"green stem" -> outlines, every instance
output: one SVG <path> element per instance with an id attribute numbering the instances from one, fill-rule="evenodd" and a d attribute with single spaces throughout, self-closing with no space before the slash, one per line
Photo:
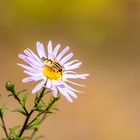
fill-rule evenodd
<path id="1" fill-rule="evenodd" d="M 27 126 L 30 126 L 36 119 L 42 115 L 44 116 L 41 118 L 39 125 L 40 124 L 45 120 L 47 112 L 54 104 L 59 98 L 60 97 L 55 98 L 54 96 L 51 101 L 48 105 L 46 109 L 45 108 L 45 113 L 43 112 L 41 112 L 38 114 L 36 116 Z M 31 138 L 33 138 L 36 133 L 38 130 L 39 129 L 34 129 L 32 133 Z"/>
<path id="2" fill-rule="evenodd" d="M 21 101 L 15 91 L 16 90 L 10 90 L 10 92 L 12 92 L 14 96 L 14 97 L 19 103 L 26 113 L 28 116 L 28 112 L 26 108 L 26 107 L 21 104 Z M 23 92 L 26 90 L 23 90 L 18 93 Z"/>
<path id="3" fill-rule="evenodd" d="M 33 139 L 33 138 L 38 130 L 39 129 L 34 129 L 31 135 L 31 139 Z"/>
<path id="4" fill-rule="evenodd" d="M 37 105 L 37 103 L 39 103 L 41 99 L 42 98 L 44 93 L 46 89 L 47 88 L 43 87 L 42 91 L 39 96 L 36 103 L 35 103 L 34 107 L 30 112 L 29 114 L 28 112 L 28 116 L 27 116 L 22 128 L 20 132 L 19 137 L 21 137 L 25 130 L 27 126 L 27 124 L 31 116 L 34 111 L 34 109 Z"/>
<path id="5" fill-rule="evenodd" d="M 44 113 L 42 118 L 41 119 L 39 124 L 40 124 L 45 120 L 46 116 L 47 113 Z M 32 133 L 31 138 L 33 138 L 38 130 L 39 129 L 34 129 Z"/>
<path id="6" fill-rule="evenodd" d="M 38 129 L 35 128 L 32 133 L 31 136 L 31 140 L 33 138 L 38 130 Z M 47 113 L 44 113 L 43 116 L 40 121 L 39 125 L 45 120 L 46 116 Z"/>
<path id="7" fill-rule="evenodd" d="M 0 116 L 2 123 L 2 127 L 4 131 L 7 138 L 9 137 L 8 134 L 5 123 L 4 121 L 2 112 L 0 110 Z"/>
<path id="8" fill-rule="evenodd" d="M 45 110 L 45 113 L 43 111 L 36 115 L 36 116 L 27 126 L 31 125 L 36 119 L 42 115 L 42 114 L 46 114 L 47 112 L 52 106 L 59 98 L 57 98 L 53 97 L 52 101 L 51 101 Z"/>
<path id="9" fill-rule="evenodd" d="M 28 116 L 29 114 L 25 106 L 22 106 L 20 99 L 19 99 L 17 95 L 16 98 L 19 103 L 22 107 L 26 113 Z"/>

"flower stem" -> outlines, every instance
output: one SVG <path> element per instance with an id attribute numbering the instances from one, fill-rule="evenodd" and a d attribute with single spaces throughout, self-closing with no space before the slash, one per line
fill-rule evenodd
<path id="1" fill-rule="evenodd" d="M 48 105 L 45 110 L 45 112 L 41 112 L 38 114 L 36 116 L 27 126 L 31 125 L 36 119 L 42 115 L 43 115 L 41 119 L 39 124 L 40 124 L 45 120 L 46 116 L 46 115 L 48 112 L 46 111 L 50 111 L 49 110 L 59 98 L 58 96 L 57 98 L 55 97 L 54 96 Z M 34 136 L 38 130 L 39 129 L 34 129 L 32 133 L 31 138 L 35 137 Z"/>
<path id="2" fill-rule="evenodd" d="M 31 111 L 28 115 L 23 125 L 23 126 L 19 135 L 19 137 L 21 137 L 26 128 L 26 126 L 28 122 L 28 121 L 32 114 L 34 110 L 31 110 Z"/>
<path id="3" fill-rule="evenodd" d="M 2 127 L 4 131 L 7 138 L 9 137 L 8 134 L 5 123 L 4 121 L 2 112 L 0 110 L 0 116 L 2 123 Z"/>
<path id="4" fill-rule="evenodd" d="M 20 132 L 19 137 L 21 137 L 25 130 L 27 126 L 27 124 L 31 116 L 34 111 L 34 110 L 35 109 L 31 109 L 30 113 L 28 113 L 28 114 L 22 128 Z M 42 91 L 39 96 L 36 103 L 35 102 L 34 108 L 38 105 L 36 104 L 39 103 L 41 99 L 42 98 L 44 93 L 46 89 L 47 88 L 43 87 Z"/>

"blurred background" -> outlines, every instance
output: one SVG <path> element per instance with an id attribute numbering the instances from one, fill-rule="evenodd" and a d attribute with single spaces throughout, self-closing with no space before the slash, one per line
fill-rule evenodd
<path id="1" fill-rule="evenodd" d="M 18 106 L 16 102 L 12 98 L 8 98 L 5 88 L 5 82 L 8 80 L 15 82 L 18 89 L 27 88 L 30 92 L 37 83 L 25 84 L 21 83 L 21 79 L 25 77 L 21 68 L 16 65 L 17 62 L 21 62 L 18 57 L 18 54 L 23 52 L 24 49 L 29 48 L 35 51 L 35 45 L 37 41 L 41 41 L 47 46 L 48 41 L 52 40 L 54 47 L 58 42 L 64 47 L 69 45 L 74 53 L 74 59 L 80 59 L 83 63 L 83 64 L 80 70 L 81 73 L 90 73 L 90 77 L 84 81 L 78 81 L 88 87 L 80 89 L 85 93 L 77 95 L 80 97 L 71 104 L 63 97 L 56 106 L 61 110 L 48 117 L 41 127 L 38 134 L 45 135 L 44 140 L 60 140 L 64 139 L 69 140 L 140 140 L 140 0 L 70 0 L 72 1 L 58 0 L 0 0 L 0 62 L 1 66 L 0 71 L 0 91 L 3 95 L 0 99 L 0 105 L 7 103 L 10 109 L 5 115 L 7 127 L 11 127 L 16 124 L 23 122 L 23 118 L 19 115 L 15 113 L 9 113 L 12 109 Z M 30 95 L 28 106 L 29 108 L 33 103 L 33 99 L 36 95 Z M 0 139 L 3 135 L 3 131 L 0 128 Z"/>

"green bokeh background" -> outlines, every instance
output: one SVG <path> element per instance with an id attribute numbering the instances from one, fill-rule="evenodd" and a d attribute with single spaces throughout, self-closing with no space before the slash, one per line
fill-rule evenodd
<path id="1" fill-rule="evenodd" d="M 140 140 L 140 0 L 70 0 L 72 1 L 61 0 L 0 0 L 0 62 L 1 66 L 0 71 L 0 87 L 2 95 L 0 102 L 1 105 L 6 102 L 10 106 L 10 110 L 18 104 L 7 97 L 4 85 L 7 80 L 11 80 L 17 83 L 18 88 L 26 88 L 30 91 L 36 83 L 26 84 L 21 83 L 21 79 L 25 76 L 20 68 L 16 64 L 17 62 L 21 62 L 17 56 L 25 49 L 29 48 L 35 51 L 35 45 L 36 41 L 40 41 L 47 45 L 48 40 L 52 40 L 54 47 L 58 42 L 64 47 L 68 45 L 74 53 L 74 59 L 80 59 L 83 63 L 83 65 L 79 71 L 80 72 L 90 73 L 90 77 L 85 81 L 79 81 L 80 83 L 88 85 L 87 87 L 82 89 L 85 93 L 80 95 L 78 94 L 79 98 L 72 104 L 68 102 L 63 98 L 59 101 L 58 106 L 60 111 L 53 115 L 49 116 L 40 129 L 39 134 L 46 135 L 43 139 L 60 140 L 64 139 L 69 140 Z M 7 112 L 6 115 L 6 124 L 10 127 L 20 122 L 23 123 L 23 118 L 19 115 Z M 30 95 L 28 106 L 29 108 L 32 103 L 34 95 Z M 4 135 L 0 128 L 0 138 Z"/>

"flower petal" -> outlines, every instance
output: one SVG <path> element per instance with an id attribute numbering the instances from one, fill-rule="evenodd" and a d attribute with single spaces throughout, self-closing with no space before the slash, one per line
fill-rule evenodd
<path id="1" fill-rule="evenodd" d="M 54 97 L 57 97 L 58 95 L 58 91 L 56 87 L 53 83 L 52 81 L 52 89 Z"/>
<path id="2" fill-rule="evenodd" d="M 26 56 L 22 54 L 19 54 L 19 58 L 20 58 L 24 61 L 30 65 L 34 68 L 38 69 L 40 69 L 38 68 L 42 66 L 37 62 L 31 58 Z"/>
<path id="3" fill-rule="evenodd" d="M 69 47 L 66 47 L 66 48 L 62 50 L 56 58 L 58 61 L 63 57 L 65 53 L 69 51 Z"/>
<path id="4" fill-rule="evenodd" d="M 53 82 L 56 87 L 65 88 L 64 82 L 63 84 L 61 81 L 62 80 L 53 80 Z"/>
<path id="5" fill-rule="evenodd" d="M 22 82 L 25 83 L 32 81 L 33 81 L 33 78 L 31 77 L 27 77 L 23 79 Z"/>
<path id="6" fill-rule="evenodd" d="M 65 87 L 66 87 L 71 90 L 75 92 L 83 93 L 83 92 L 75 89 L 70 86 L 62 81 L 58 81 L 61 83 L 65 85 Z"/>
<path id="7" fill-rule="evenodd" d="M 41 73 L 33 73 L 26 71 L 23 72 L 27 74 L 30 76 L 31 76 L 34 81 L 43 80 L 47 80 L 47 78 Z"/>
<path id="8" fill-rule="evenodd" d="M 24 53 L 29 57 L 30 57 L 39 63 L 41 64 L 39 65 L 43 65 L 43 64 L 41 60 L 36 54 L 31 51 L 33 50 L 27 49 L 29 50 L 24 50 Z"/>
<path id="9" fill-rule="evenodd" d="M 55 59 L 60 48 L 60 44 L 57 44 L 53 51 L 53 56 L 54 58 L 52 59 Z"/>
<path id="10" fill-rule="evenodd" d="M 78 60 L 74 60 L 69 62 L 65 64 L 64 63 L 64 67 L 67 67 L 73 64 L 74 63 L 80 61 Z"/>
<path id="11" fill-rule="evenodd" d="M 71 90 L 68 88 L 64 89 L 66 90 L 68 94 L 75 98 L 77 98 L 76 92 L 75 94 L 72 90 Z"/>
<path id="12" fill-rule="evenodd" d="M 18 63 L 16 64 L 22 67 L 31 72 L 35 73 L 39 71 L 39 70 L 36 69 L 30 66 L 27 66 L 23 64 Z"/>
<path id="13" fill-rule="evenodd" d="M 31 77 L 35 80 L 34 81 L 42 80 L 46 80 L 47 82 L 47 78 L 43 75 L 36 75 Z"/>
<path id="14" fill-rule="evenodd" d="M 44 80 L 42 81 L 38 84 L 36 85 L 32 91 L 33 94 L 40 90 L 44 85 L 46 81 Z"/>
<path id="15" fill-rule="evenodd" d="M 62 65 L 70 59 L 73 55 L 73 53 L 71 53 L 69 54 L 63 58 L 61 59 L 60 64 Z"/>
<path id="16" fill-rule="evenodd" d="M 52 50 L 52 43 L 53 42 L 49 41 L 48 46 L 48 59 L 52 59 L 52 53 L 53 55 Z"/>
<path id="17" fill-rule="evenodd" d="M 74 82 L 67 79 L 66 80 L 66 81 L 77 86 L 87 87 L 84 85 L 82 85 Z"/>
<path id="18" fill-rule="evenodd" d="M 52 85 L 51 80 L 48 79 L 46 86 L 48 89 L 51 89 Z"/>
<path id="19" fill-rule="evenodd" d="M 72 71 L 64 71 L 63 75 L 64 74 L 70 74 L 68 73 L 73 74 L 78 74 L 76 72 Z"/>
<path id="20" fill-rule="evenodd" d="M 31 76 L 42 76 L 43 74 L 41 72 L 33 73 L 29 71 L 25 70 L 24 69 L 24 73 L 25 73 Z"/>
<path id="21" fill-rule="evenodd" d="M 72 70 L 78 68 L 82 63 L 83 62 L 79 62 L 70 66 L 65 66 L 65 70 Z"/>
<path id="22" fill-rule="evenodd" d="M 38 54 L 41 59 L 44 57 L 47 58 L 46 55 L 44 47 L 42 43 L 38 42 L 37 41 L 36 46 Z"/>
<path id="23" fill-rule="evenodd" d="M 67 79 L 67 78 L 80 79 L 86 79 L 87 76 L 89 76 L 89 74 L 67 74 L 63 75 L 63 78 Z"/>
<path id="24" fill-rule="evenodd" d="M 69 94 L 62 88 L 58 87 L 59 90 L 64 97 L 65 95 L 65 97 L 68 101 L 72 103 L 73 101 Z"/>

